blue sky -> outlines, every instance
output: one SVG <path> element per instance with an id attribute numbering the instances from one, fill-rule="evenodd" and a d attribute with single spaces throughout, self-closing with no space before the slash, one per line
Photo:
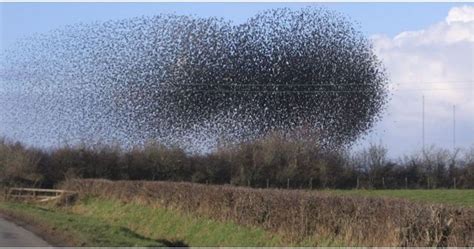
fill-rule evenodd
<path id="1" fill-rule="evenodd" d="M 103 21 L 111 19 L 127 18 L 144 15 L 150 15 L 162 13 L 193 14 L 199 16 L 219 16 L 238 23 L 244 21 L 256 13 L 265 9 L 282 7 L 299 8 L 310 5 L 323 5 L 343 13 L 358 22 L 362 31 L 369 35 L 379 33 L 394 35 L 404 30 L 418 29 L 443 18 L 450 8 L 459 4 L 451 3 L 315 3 L 0 3 L 1 23 L 1 46 L 7 46 L 15 42 L 19 38 L 27 36 L 35 32 L 43 32 L 69 24 L 84 22 Z"/>
<path id="2" fill-rule="evenodd" d="M 310 5 L 323 5 L 346 15 L 358 23 L 361 30 L 373 40 L 375 51 L 386 67 L 392 82 L 390 86 L 399 90 L 392 91 L 392 98 L 382 119 L 375 127 L 374 131 L 360 141 L 359 148 L 380 141 L 388 147 L 391 155 L 395 157 L 421 149 L 422 97 L 425 96 L 425 138 L 425 144 L 451 149 L 453 133 L 452 106 L 456 104 L 456 146 L 464 148 L 474 145 L 474 4 L 470 3 L 0 3 L 0 48 L 4 49 L 14 45 L 17 40 L 37 32 L 41 33 L 70 24 L 85 22 L 101 21 L 162 13 L 191 14 L 199 16 L 218 16 L 240 23 L 262 10 L 281 7 L 298 8 Z"/>

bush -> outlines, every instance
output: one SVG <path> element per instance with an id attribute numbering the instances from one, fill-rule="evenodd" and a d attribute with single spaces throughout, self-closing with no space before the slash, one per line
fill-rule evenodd
<path id="1" fill-rule="evenodd" d="M 269 190 L 224 186 L 211 186 L 187 183 L 133 181 L 74 180 L 63 183 L 62 187 L 70 190 L 77 191 L 83 196 L 93 196 L 101 198 L 112 198 L 127 202 L 136 202 L 168 208 L 176 208 L 186 212 L 205 216 L 218 220 L 230 220 L 239 224 L 262 227 L 267 230 L 280 233 L 290 240 L 299 241 L 312 237 L 323 237 L 345 242 L 349 245 L 382 246 L 468 246 L 474 244 L 474 209 L 415 203 L 403 200 L 380 198 L 354 197 L 333 196 L 325 193 L 296 190 Z"/>
<path id="2" fill-rule="evenodd" d="M 13 143 L 9 142 L 4 139 L 0 139 L 0 182 L 6 185 L 21 185 L 36 186 L 43 180 L 43 176 L 40 172 L 40 161 L 42 157 L 41 152 L 33 149 L 28 149 L 19 143 Z"/>

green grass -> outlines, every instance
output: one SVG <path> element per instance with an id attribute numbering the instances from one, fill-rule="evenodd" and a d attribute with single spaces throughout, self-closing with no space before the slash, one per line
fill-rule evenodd
<path id="1" fill-rule="evenodd" d="M 131 203 L 126 204 L 110 200 L 87 199 L 82 202 L 73 208 L 74 213 L 80 214 L 81 216 L 98 219 L 121 227 L 125 227 L 137 233 L 150 238 L 165 238 L 170 241 L 191 246 L 271 246 L 284 245 L 282 238 L 278 236 L 270 234 L 259 228 L 251 228 L 237 225 L 230 222 L 219 222 L 204 218 L 184 214 L 174 210 L 170 210 L 162 208 L 155 208 L 148 206 Z"/>
<path id="2" fill-rule="evenodd" d="M 388 197 L 401 198 L 408 199 L 412 201 L 416 201 L 428 203 L 432 203 L 447 204 L 468 207 L 474 207 L 474 190 L 466 190 L 444 189 L 437 189 L 435 190 L 327 190 L 327 192 L 336 194 L 349 195 L 377 197 Z"/>
<path id="3" fill-rule="evenodd" d="M 38 222 L 59 231 L 65 231 L 75 240 L 73 245 L 82 246 L 275 246 L 288 244 L 281 237 L 267 232 L 259 228 L 253 228 L 240 226 L 230 222 L 219 222 L 204 218 L 183 214 L 177 211 L 136 204 L 124 204 L 117 201 L 93 199 L 88 198 L 69 208 L 56 208 L 52 206 L 36 206 L 18 203 L 0 202 L 0 209 L 7 210 L 21 216 L 33 217 Z"/>
<path id="4" fill-rule="evenodd" d="M 165 244 L 161 242 L 141 236 L 124 227 L 105 223 L 93 217 L 86 217 L 76 214 L 54 210 L 42 207 L 16 203 L 0 202 L 0 209 L 6 210 L 13 213 L 17 216 L 30 218 L 43 225 L 42 226 L 65 233 L 75 241 L 70 242 L 77 246 L 164 246 Z"/>
<path id="5" fill-rule="evenodd" d="M 0 210 L 6 210 L 20 216 L 32 217 L 38 222 L 59 231 L 66 231 L 70 237 L 74 237 L 74 246 L 240 246 L 244 247 L 271 246 L 341 246 L 344 245 L 338 241 L 314 237 L 309 237 L 297 242 L 288 241 L 278 234 L 268 232 L 260 228 L 243 226 L 230 222 L 221 222 L 180 212 L 180 211 L 167 209 L 134 203 L 125 203 L 113 200 L 106 200 L 94 198 L 85 198 L 71 207 L 63 208 L 58 208 L 51 205 L 47 206 L 38 206 L 27 204 L 4 202 L 0 202 Z"/>
<path id="6" fill-rule="evenodd" d="M 299 242 L 285 241 L 280 235 L 268 232 L 256 227 L 248 227 L 229 222 L 221 222 L 172 210 L 133 203 L 125 203 L 117 201 L 92 198 L 84 198 L 72 207 L 64 208 L 59 208 L 52 206 L 37 206 L 18 203 L 0 202 L 0 210 L 6 210 L 22 216 L 32 217 L 38 222 L 58 231 L 66 231 L 74 240 L 74 245 L 81 246 L 248 246 L 252 247 L 259 246 L 343 246 L 336 241 L 319 238 L 307 238 Z M 332 194 L 340 195 L 405 198 L 414 201 L 474 207 L 474 190 L 324 190 Z"/>

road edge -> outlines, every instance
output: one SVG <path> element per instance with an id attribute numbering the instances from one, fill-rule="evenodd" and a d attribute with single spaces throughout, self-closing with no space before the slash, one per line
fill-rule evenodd
<path id="1" fill-rule="evenodd" d="M 6 220 L 15 224 L 29 231 L 39 237 L 45 241 L 53 247 L 69 247 L 78 246 L 78 244 L 76 243 L 73 235 L 65 231 L 61 231 L 57 230 L 54 226 L 40 222 L 38 219 L 31 215 L 21 213 L 17 213 L 14 211 L 0 207 L 0 216 Z"/>

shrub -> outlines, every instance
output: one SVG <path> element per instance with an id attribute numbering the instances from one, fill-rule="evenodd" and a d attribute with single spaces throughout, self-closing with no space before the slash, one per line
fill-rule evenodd
<path id="1" fill-rule="evenodd" d="M 258 226 L 270 231 L 281 233 L 289 240 L 300 241 L 310 237 L 324 237 L 342 241 L 349 245 L 382 246 L 468 246 L 474 244 L 474 209 L 415 203 L 403 200 L 379 198 L 333 196 L 325 193 L 296 190 L 269 190 L 224 186 L 211 186 L 187 183 L 133 181 L 77 180 L 63 182 L 62 187 L 71 190 L 78 191 L 82 196 L 90 195 L 102 198 L 112 198 L 127 202 L 137 202 L 169 208 L 176 208 L 186 212 L 210 217 L 219 220 L 231 220 L 243 225 Z"/>
<path id="2" fill-rule="evenodd" d="M 24 146 L 19 143 L 12 143 L 0 138 L 0 182 L 7 185 L 25 185 L 34 186 L 39 184 L 43 178 L 43 175 L 39 173 L 40 161 L 42 156 L 40 151 L 25 148 Z"/>

